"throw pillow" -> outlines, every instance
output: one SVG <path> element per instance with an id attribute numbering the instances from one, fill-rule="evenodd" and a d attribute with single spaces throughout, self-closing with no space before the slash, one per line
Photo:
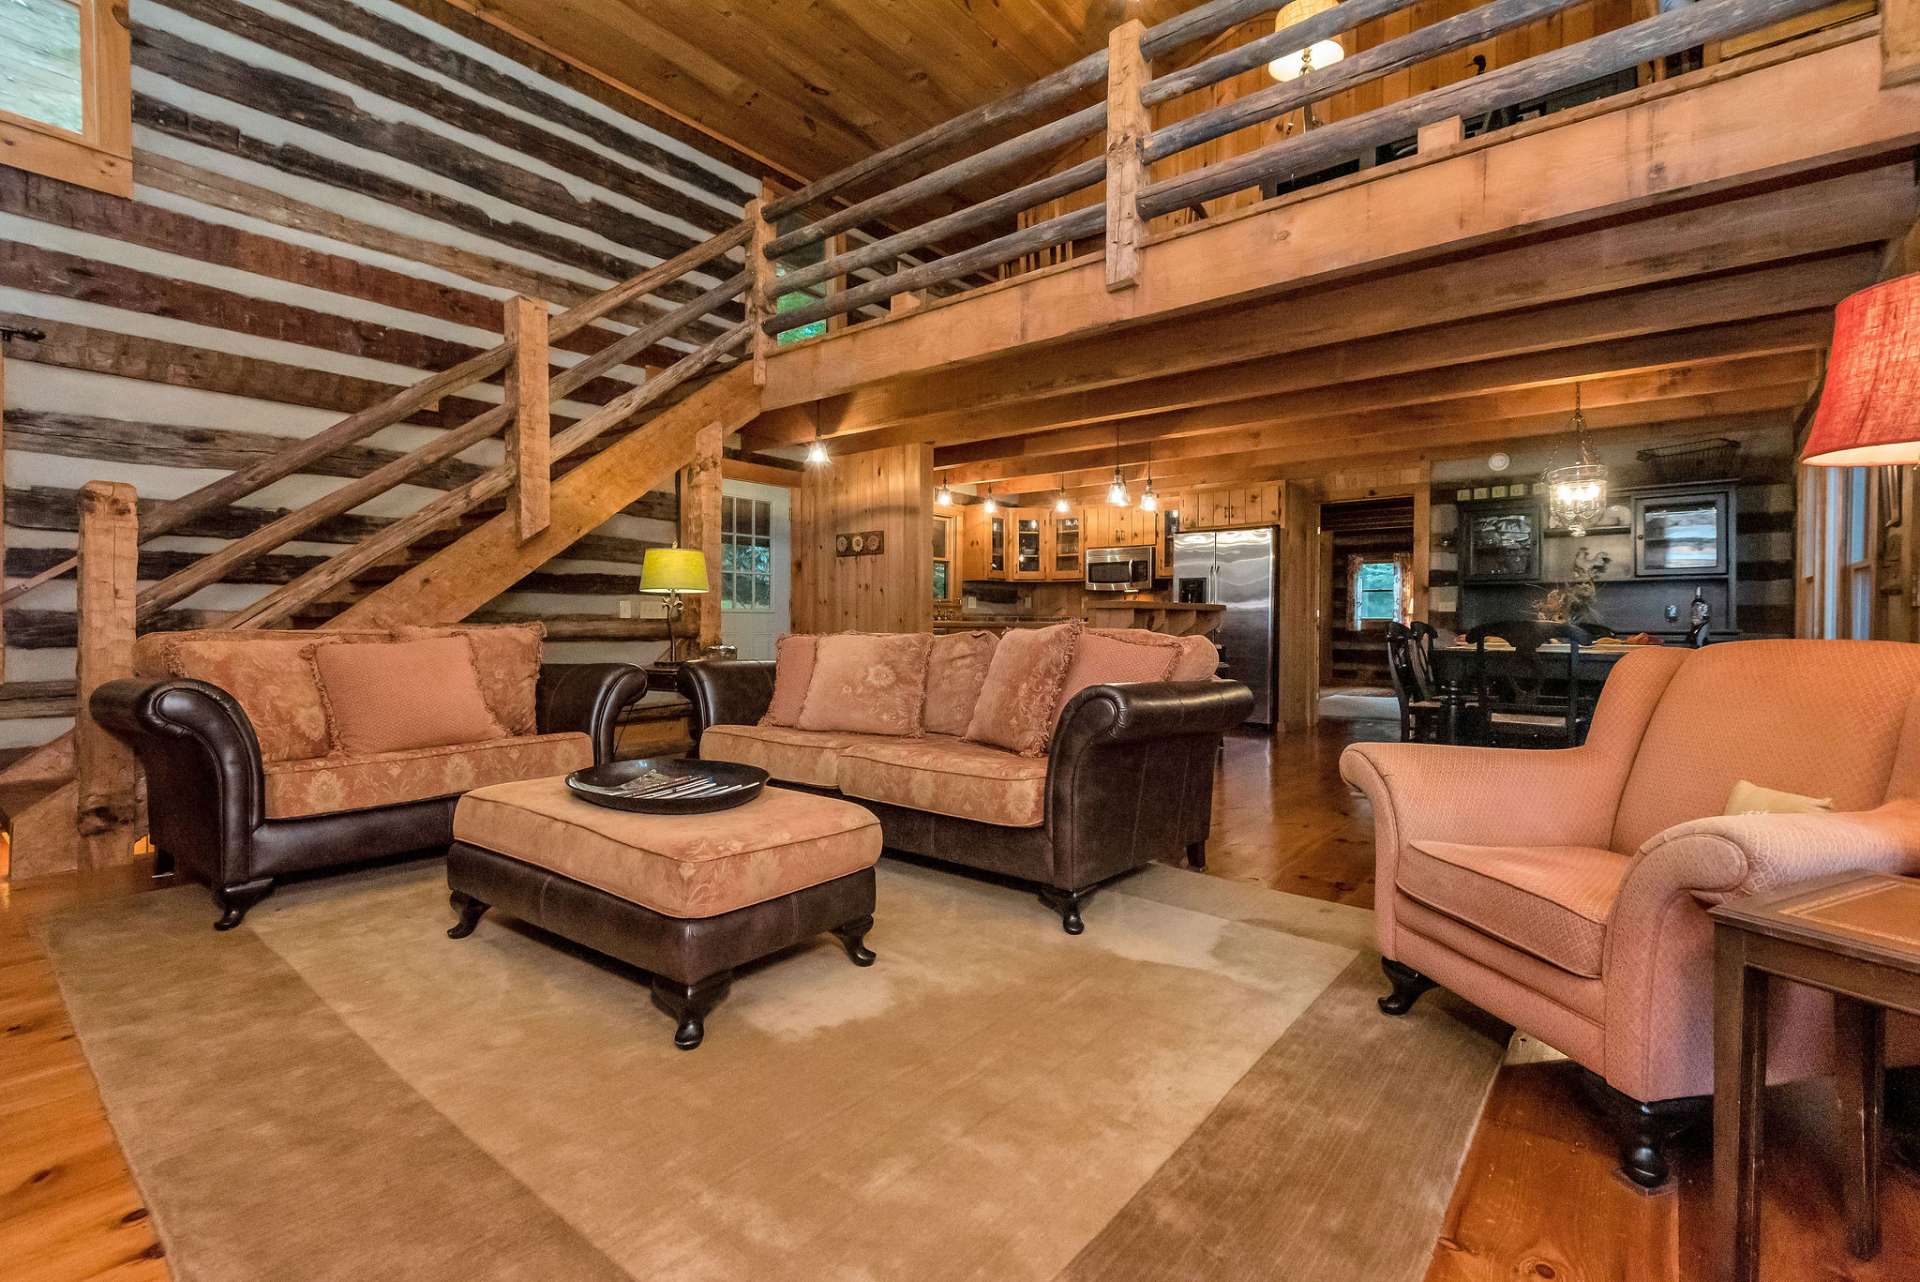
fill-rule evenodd
<path id="1" fill-rule="evenodd" d="M 1046 628 L 1008 631 L 998 642 L 966 733 L 965 739 L 1004 748 L 1025 756 L 1043 755 L 1049 747 L 1061 690 L 1084 627 L 1078 620 Z"/>
<path id="2" fill-rule="evenodd" d="M 400 641 L 323 645 L 313 651 L 313 662 L 325 697 L 335 749 L 356 756 L 446 745 L 475 743 L 511 737 L 488 707 L 481 688 L 473 644 L 465 635 Z"/>
<path id="3" fill-rule="evenodd" d="M 921 735 L 932 635 L 923 633 L 897 634 L 867 634 L 847 633 L 818 637 L 814 665 L 805 700 L 796 723 L 798 729 L 898 736 Z"/>
<path id="4" fill-rule="evenodd" d="M 1167 680 L 1176 682 L 1207 681 L 1217 679 L 1220 660 L 1219 650 L 1207 636 L 1189 635 L 1176 638 L 1180 653 Z"/>
<path id="5" fill-rule="evenodd" d="M 1082 634 L 1072 662 L 1066 673 L 1055 709 L 1056 721 L 1074 695 L 1093 685 L 1167 681 L 1181 654 L 1178 638 L 1129 628 L 1124 634 L 1093 629 Z"/>
<path id="6" fill-rule="evenodd" d="M 1752 814 L 1788 814 L 1829 812 L 1832 808 L 1832 798 L 1815 798 L 1759 786 L 1743 779 L 1736 782 L 1722 814 L 1730 816 Z"/>
<path id="7" fill-rule="evenodd" d="M 255 732 L 264 764 L 324 757 L 331 749 L 327 714 L 311 656 L 316 647 L 331 648 L 327 638 L 309 633 L 282 637 L 240 637 L 215 632 L 177 634 L 162 643 L 163 668 L 168 675 L 204 681 L 221 689 L 239 704 Z"/>
<path id="8" fill-rule="evenodd" d="M 466 636 L 470 640 L 482 694 L 495 719 L 514 736 L 537 734 L 537 689 L 546 627 L 542 622 L 524 624 L 482 625 L 432 628 L 422 627 L 402 627 L 393 634 L 402 639 Z"/>
<path id="9" fill-rule="evenodd" d="M 776 642 L 776 662 L 773 691 L 768 707 L 759 724 L 766 726 L 796 727 L 804 704 L 816 661 L 818 637 L 813 635 L 786 635 Z"/>
<path id="10" fill-rule="evenodd" d="M 936 636 L 932 642 L 924 725 L 928 733 L 962 736 L 966 733 L 998 643 L 997 635 L 984 631 L 969 631 Z"/>

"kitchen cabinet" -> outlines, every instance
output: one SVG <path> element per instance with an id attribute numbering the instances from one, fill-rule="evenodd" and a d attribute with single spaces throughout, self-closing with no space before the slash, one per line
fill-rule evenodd
<path id="1" fill-rule="evenodd" d="M 1045 558 L 1045 538 L 1047 531 L 1047 521 L 1038 511 L 1032 509 L 1013 512 L 1010 521 L 1012 536 L 1011 568 L 1008 577 L 1016 581 L 1036 581 L 1046 578 L 1048 569 Z"/>
<path id="2" fill-rule="evenodd" d="M 962 522 L 962 575 L 965 580 L 980 581 L 1006 578 L 1008 553 L 1007 512 L 1003 509 L 989 516 L 982 504 L 965 507 Z"/>
<path id="3" fill-rule="evenodd" d="M 956 572 L 956 561 L 964 543 L 961 527 L 963 519 L 957 515 L 935 514 L 932 523 L 932 549 L 933 563 L 932 586 L 934 600 L 939 603 L 951 603 L 959 600 L 961 573 Z"/>
<path id="4" fill-rule="evenodd" d="M 1634 573 L 1643 577 L 1699 577 L 1726 575 L 1730 564 L 1730 517 L 1733 493 L 1726 487 L 1697 489 L 1633 495 Z"/>
<path id="5" fill-rule="evenodd" d="M 1461 579 L 1463 583 L 1533 582 L 1540 577 L 1542 532 L 1544 524 L 1543 503 L 1538 499 L 1498 500 L 1460 506 Z"/>
<path id="6" fill-rule="evenodd" d="M 1083 536 L 1084 514 L 1082 509 L 1072 508 L 1067 513 L 1050 512 L 1047 521 L 1047 535 L 1043 549 L 1046 565 L 1046 578 L 1050 580 L 1080 582 L 1084 580 L 1084 546 Z"/>

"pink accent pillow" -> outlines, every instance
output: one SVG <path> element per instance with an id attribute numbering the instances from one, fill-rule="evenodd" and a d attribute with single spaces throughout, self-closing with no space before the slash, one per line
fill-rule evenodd
<path id="1" fill-rule="evenodd" d="M 924 724 L 926 732 L 958 736 L 966 733 L 998 643 L 997 635 L 984 631 L 970 631 L 937 636 L 932 641 Z"/>
<path id="2" fill-rule="evenodd" d="M 846 633 L 819 637 L 805 702 L 796 721 L 797 729 L 900 736 L 921 735 L 932 635 L 923 633 L 895 634 Z"/>
<path id="3" fill-rule="evenodd" d="M 1054 713 L 1057 719 L 1073 696 L 1092 685 L 1167 681 L 1181 654 L 1178 638 L 1130 628 L 1124 636 L 1097 630 L 1083 634 L 1063 682 Z"/>
<path id="4" fill-rule="evenodd" d="M 537 734 L 537 688 L 546 628 L 543 622 L 503 625 L 464 625 L 438 628 L 403 626 L 394 635 L 403 640 L 465 636 L 471 644 L 482 693 L 491 712 L 513 737 Z"/>
<path id="5" fill-rule="evenodd" d="M 1220 659 L 1218 648 L 1208 637 L 1201 635 L 1189 635 L 1175 638 L 1179 646 L 1179 655 L 1167 680 L 1178 682 L 1213 680 L 1217 678 Z"/>
<path id="6" fill-rule="evenodd" d="M 334 747 L 341 753 L 358 756 L 446 745 L 477 743 L 512 737 L 487 706 L 480 684 L 472 643 L 464 635 L 403 641 L 320 645 L 313 652 L 313 661 L 327 705 Z"/>
<path id="7" fill-rule="evenodd" d="M 1009 631 L 1001 638 L 993 654 L 988 673 L 964 737 L 968 740 L 1005 748 L 1025 756 L 1041 756 L 1049 748 L 1062 686 L 1085 626 L 1077 620 L 1048 628 Z"/>
<path id="8" fill-rule="evenodd" d="M 818 637 L 813 635 L 786 635 L 776 642 L 774 687 L 768 708 L 758 724 L 765 726 L 796 727 L 804 704 L 815 666 Z"/>

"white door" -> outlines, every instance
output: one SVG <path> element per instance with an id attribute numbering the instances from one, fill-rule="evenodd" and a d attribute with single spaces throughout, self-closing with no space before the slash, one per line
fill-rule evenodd
<path id="1" fill-rule="evenodd" d="M 774 642 L 790 629 L 790 490 L 781 487 L 729 480 L 723 482 L 721 525 L 722 641 L 734 647 L 741 659 L 774 659 Z"/>

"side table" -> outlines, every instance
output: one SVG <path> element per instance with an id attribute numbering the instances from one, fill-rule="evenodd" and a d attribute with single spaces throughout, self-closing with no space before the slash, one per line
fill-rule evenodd
<path id="1" fill-rule="evenodd" d="M 1920 880 L 1892 875 L 1851 873 L 1804 883 L 1784 891 L 1721 904 L 1709 911 L 1715 927 L 1715 1068 L 1713 1193 L 1720 1282 L 1757 1282 L 1763 1109 L 1768 1037 L 1767 1012 L 1770 981 L 1776 977 L 1828 990 L 1834 996 L 1836 1084 L 1849 1134 L 1844 1187 L 1851 1250 L 1856 1257 L 1870 1260 L 1880 1249 L 1878 1178 L 1882 1147 L 1885 1070 L 1885 1012 L 1890 1009 L 1920 1016 Z"/>

